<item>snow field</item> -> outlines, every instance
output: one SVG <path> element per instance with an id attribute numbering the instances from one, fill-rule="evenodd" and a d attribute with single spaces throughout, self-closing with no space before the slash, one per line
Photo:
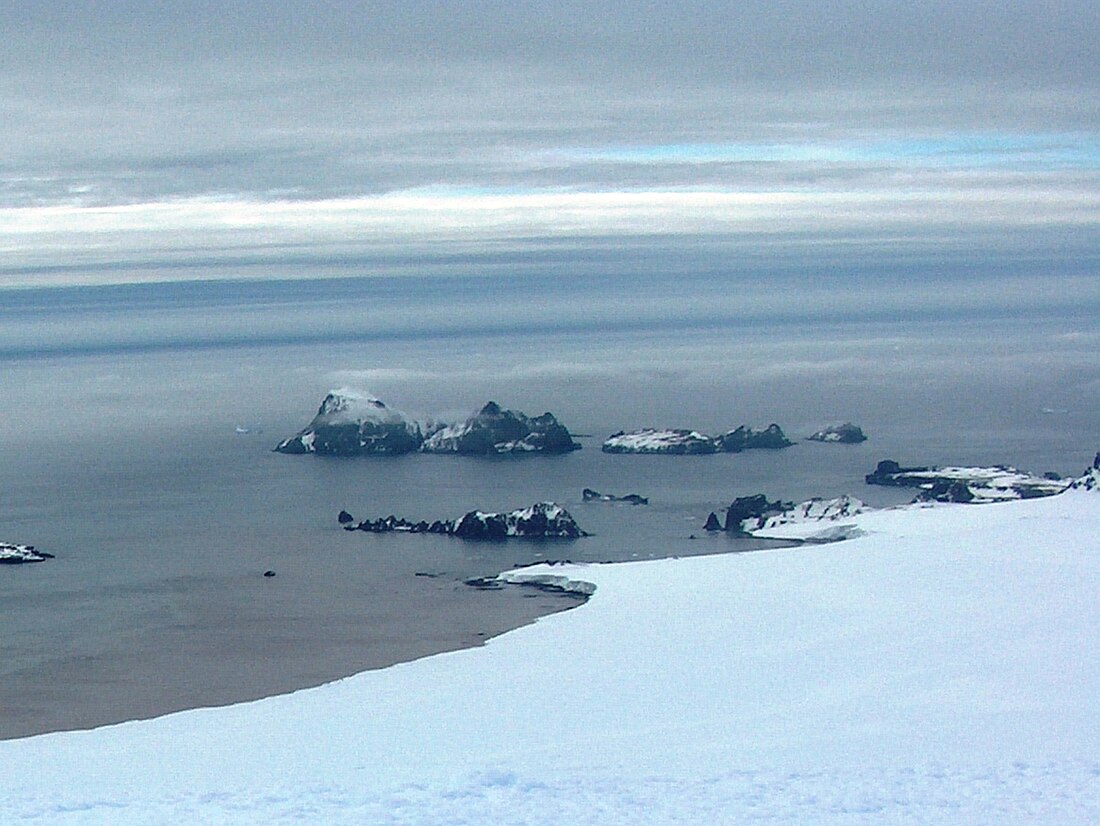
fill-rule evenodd
<path id="1" fill-rule="evenodd" d="M 225 708 L 190 711 L 146 722 L 0 743 L 0 763 L 9 767 L 0 796 L 0 822 L 53 823 L 680 823 L 1094 823 L 1100 821 L 1100 664 L 1094 654 L 1100 637 L 1100 497 L 1086 490 L 1053 497 L 981 506 L 941 505 L 866 512 L 852 518 L 864 535 L 845 542 L 784 550 L 613 565 L 521 569 L 510 578 L 556 576 L 596 584 L 590 603 L 466 650 L 362 674 L 316 689 Z"/>

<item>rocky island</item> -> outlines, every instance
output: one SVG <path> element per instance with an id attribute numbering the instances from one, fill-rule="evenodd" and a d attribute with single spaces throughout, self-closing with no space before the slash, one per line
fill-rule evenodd
<path id="1" fill-rule="evenodd" d="M 329 392 L 313 419 L 300 433 L 279 443 L 273 450 L 280 453 L 341 456 L 380 455 L 398 455 L 416 452 L 470 455 L 543 453 L 565 453 L 582 447 L 550 412 L 531 418 L 519 411 L 505 410 L 491 400 L 478 412 L 461 423 L 453 424 L 431 421 L 417 422 L 388 407 L 380 399 L 346 388 Z"/>
<path id="2" fill-rule="evenodd" d="M 807 437 L 809 441 L 814 441 L 826 443 L 855 444 L 868 440 L 861 428 L 851 423 L 842 423 L 844 424 L 830 425 L 820 430 Z"/>
<path id="3" fill-rule="evenodd" d="M 552 502 L 541 502 L 525 508 L 503 513 L 472 511 L 455 520 L 411 521 L 391 515 L 384 518 L 357 522 L 345 511 L 341 511 L 339 521 L 345 530 L 378 533 L 400 532 L 441 534 L 472 540 L 500 540 L 512 537 L 531 539 L 574 539 L 587 536 L 566 509 Z"/>
<path id="4" fill-rule="evenodd" d="M 446 426 L 436 431 L 424 441 L 421 450 L 427 453 L 452 453 L 464 455 L 479 455 L 517 453 L 567 453 L 582 447 L 572 437 L 568 429 L 559 423 L 552 413 L 547 412 L 537 417 L 529 418 L 521 412 L 503 409 L 491 400 L 477 413 L 461 423 Z"/>
<path id="5" fill-rule="evenodd" d="M 326 395 L 312 421 L 296 435 L 281 442 L 273 449 L 277 452 L 292 454 L 311 454 L 337 456 L 378 455 L 401 455 L 419 450 L 425 439 L 425 426 L 409 420 L 401 412 L 390 410 L 380 399 L 343 387 Z"/>
<path id="6" fill-rule="evenodd" d="M 0 564 L 20 564 L 38 562 L 53 558 L 52 554 L 36 550 L 34 546 L 30 545 L 0 542 Z"/>
<path id="7" fill-rule="evenodd" d="M 744 425 L 718 436 L 704 434 L 698 431 L 683 429 L 657 429 L 649 428 L 627 432 L 619 431 L 608 438 L 602 445 L 603 452 L 610 453 L 666 454 L 677 455 L 696 455 L 720 453 L 735 453 L 750 449 L 780 449 L 793 445 L 778 425 L 774 423 L 765 428 L 755 429 Z"/>

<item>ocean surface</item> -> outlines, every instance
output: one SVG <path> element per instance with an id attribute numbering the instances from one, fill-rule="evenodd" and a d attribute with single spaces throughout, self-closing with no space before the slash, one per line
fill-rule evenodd
<path id="1" fill-rule="evenodd" d="M 575 601 L 542 593 L 475 590 L 462 581 L 541 559 L 620 560 L 751 550 L 762 544 L 701 532 L 707 513 L 753 492 L 791 500 L 850 493 L 878 506 L 907 501 L 909 493 L 864 485 L 863 476 L 885 457 L 912 464 L 1008 463 L 1033 472 L 1078 473 L 1100 448 L 1100 308 L 1095 288 L 1070 280 L 1041 295 L 1003 271 L 959 282 L 958 273 L 821 271 L 610 273 L 594 276 L 550 266 L 513 277 L 497 270 L 402 276 L 225 280 L 0 290 L 0 540 L 33 544 L 57 558 L 37 565 L 0 567 L 0 738 L 113 722 L 198 705 L 222 704 L 309 686 L 362 670 L 477 642 Z M 552 410 L 585 447 L 568 456 L 477 459 L 439 456 L 339 459 L 274 454 L 271 447 L 307 424 L 328 390 L 346 386 L 369 391 L 408 415 L 462 418 L 491 400 L 532 415 Z M 545 500 L 562 503 L 592 536 L 575 542 L 476 544 L 444 537 L 350 533 L 339 530 L 335 515 L 453 518 L 471 509 L 506 510 Z M 777 422 L 794 441 L 843 420 L 860 424 L 871 438 L 860 446 L 799 443 L 784 451 L 693 457 L 605 455 L 598 446 L 613 431 L 646 426 L 691 427 L 712 432 Z M 649 496 L 649 507 L 581 502 L 584 488 Z M 874 285 L 891 280 L 890 301 Z"/>

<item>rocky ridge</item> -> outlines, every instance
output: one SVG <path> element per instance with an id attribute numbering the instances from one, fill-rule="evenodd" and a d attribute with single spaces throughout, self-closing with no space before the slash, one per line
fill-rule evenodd
<path id="1" fill-rule="evenodd" d="M 392 515 L 382 518 L 357 522 L 345 511 L 341 511 L 339 521 L 345 530 L 378 533 L 398 532 L 439 534 L 474 540 L 498 540 L 510 538 L 545 539 L 574 539 L 587 536 L 566 509 L 552 502 L 540 502 L 529 507 L 502 513 L 471 511 L 456 520 L 412 521 Z"/>

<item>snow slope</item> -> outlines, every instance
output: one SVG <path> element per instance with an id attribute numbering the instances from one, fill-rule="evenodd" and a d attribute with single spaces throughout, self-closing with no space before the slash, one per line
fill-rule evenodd
<path id="1" fill-rule="evenodd" d="M 199 710 L 96 730 L 0 743 L 0 823 L 534 823 L 653 824 L 676 823 L 1100 823 L 1100 600 L 1100 493 L 1075 489 L 1059 496 L 980 506 L 940 505 L 866 512 L 852 517 L 864 535 L 845 542 L 772 551 L 600 566 L 559 566 L 525 569 L 510 575 L 592 582 L 598 587 L 588 604 L 469 649 L 363 674 L 319 688 L 222 709 Z"/>

